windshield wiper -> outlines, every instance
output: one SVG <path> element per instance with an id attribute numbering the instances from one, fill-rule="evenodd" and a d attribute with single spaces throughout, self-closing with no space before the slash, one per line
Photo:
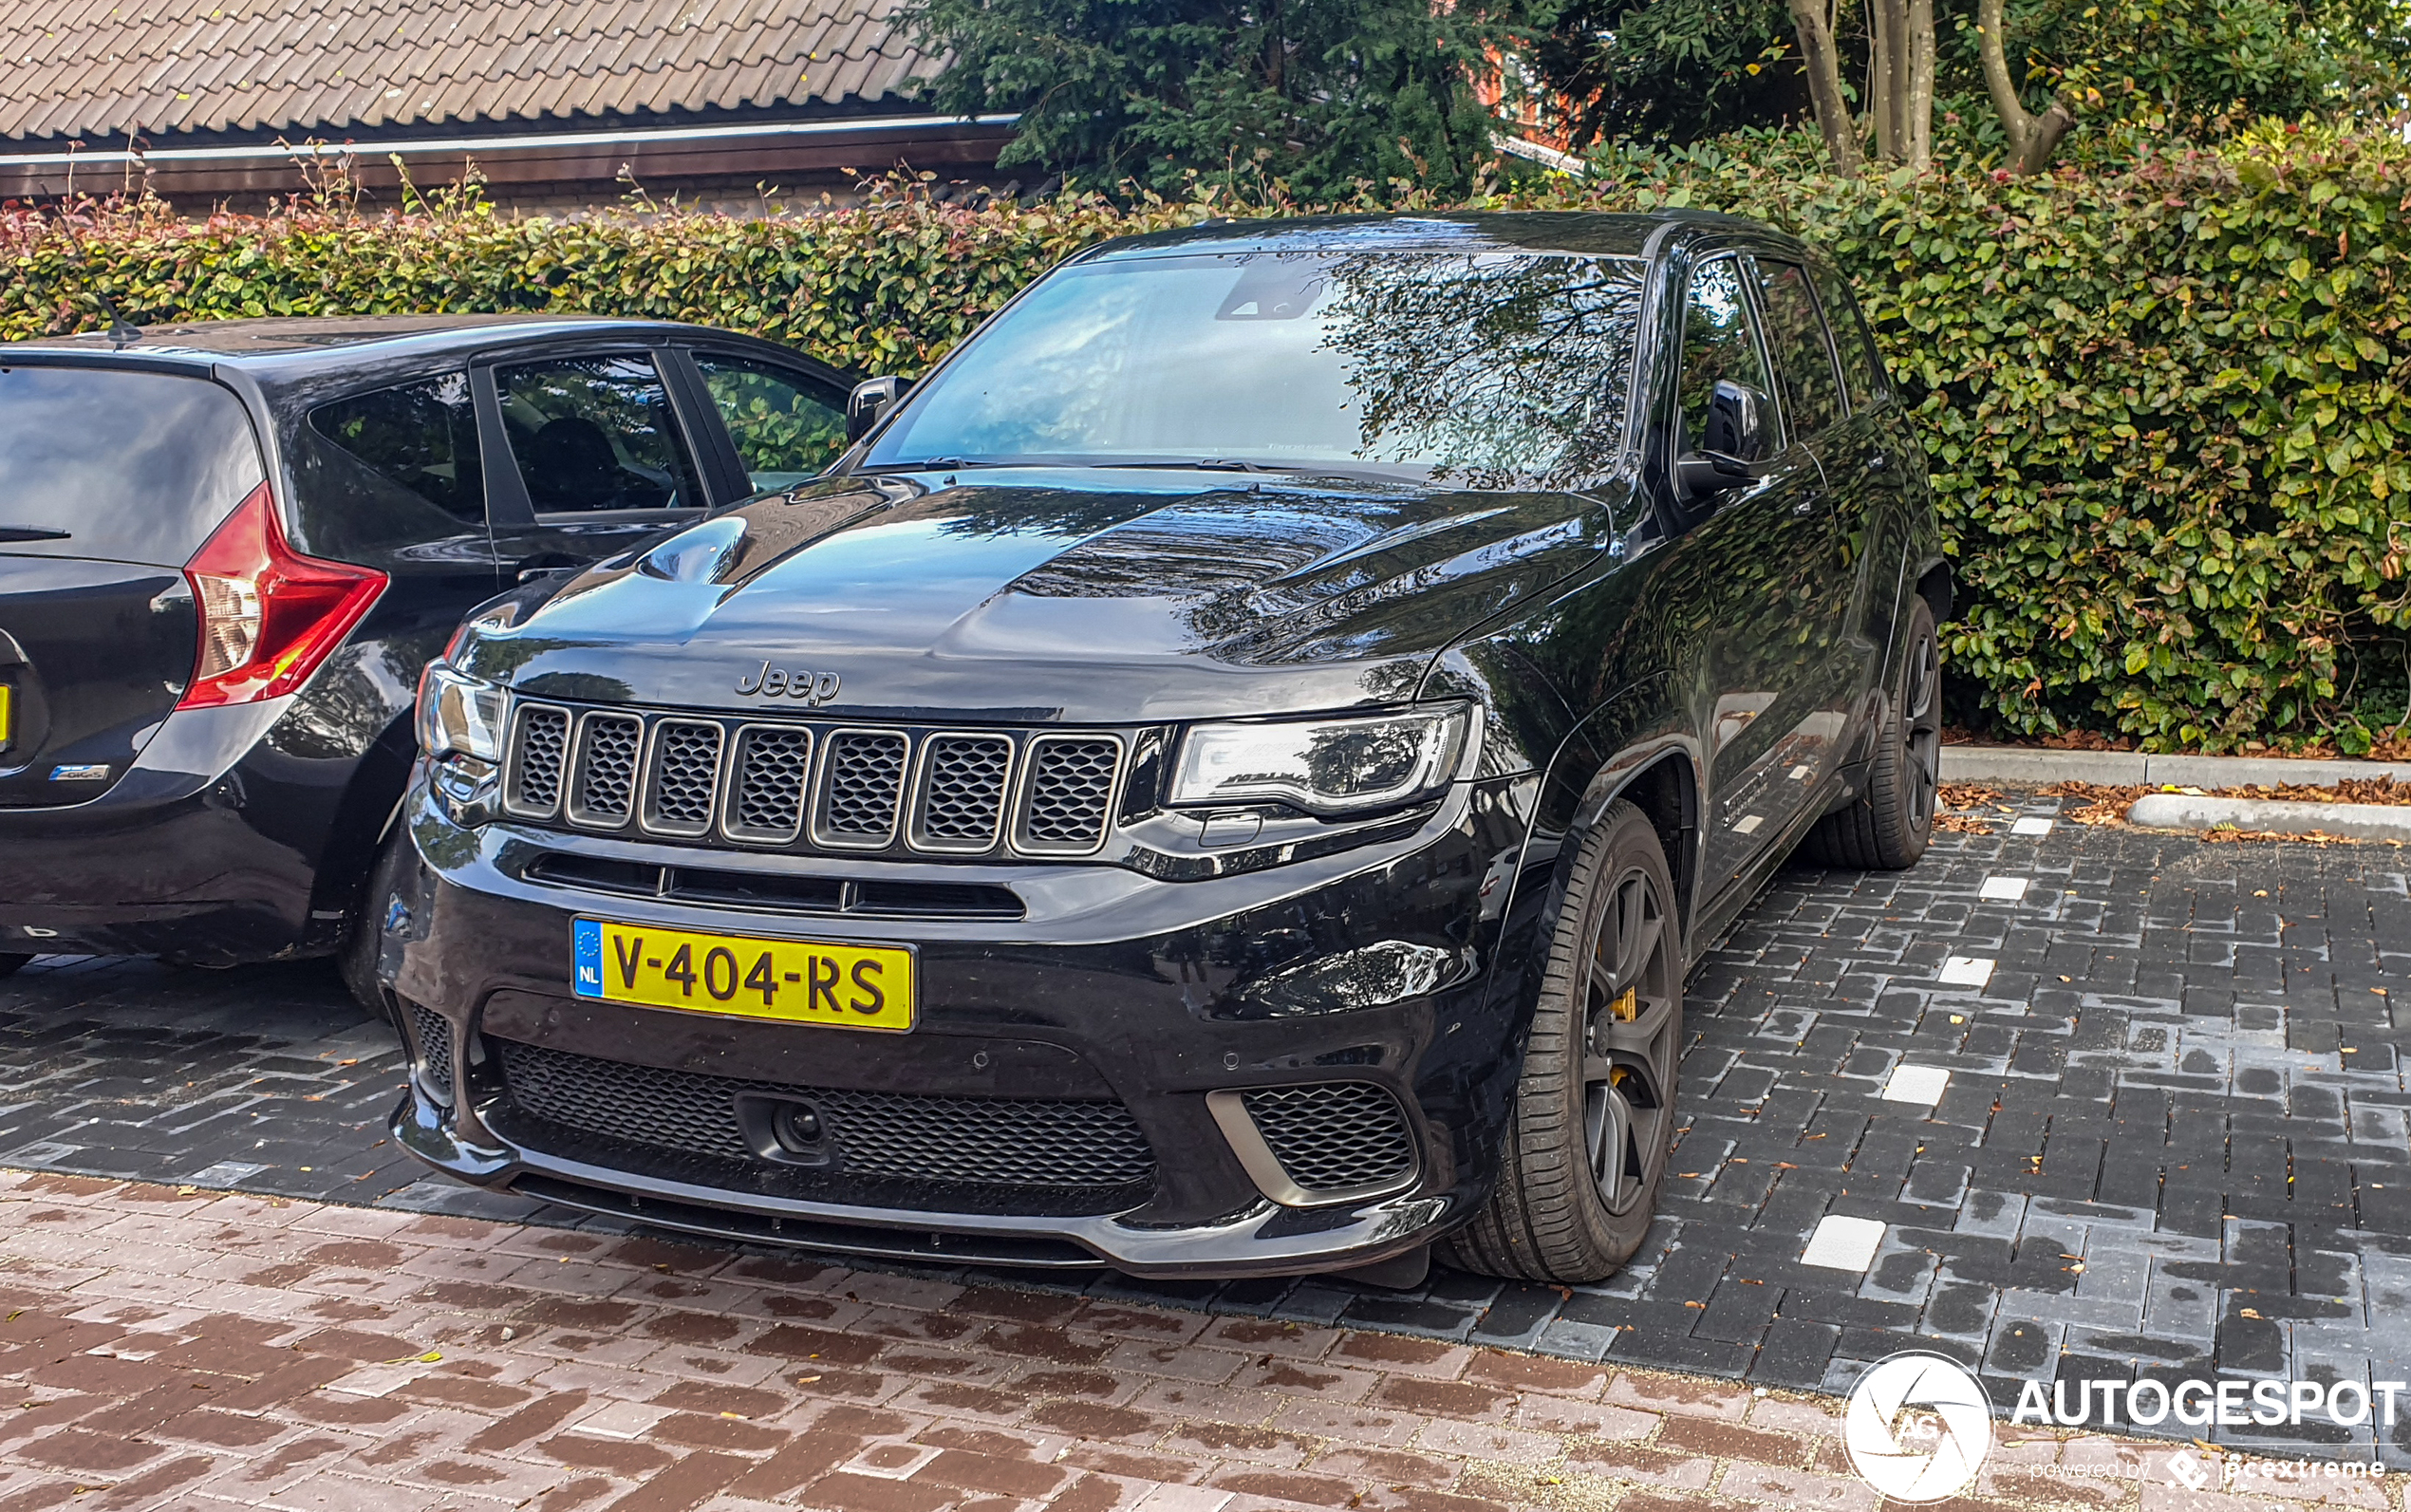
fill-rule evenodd
<path id="1" fill-rule="evenodd" d="M 1268 473 L 1293 470 L 1277 468 L 1241 459 L 1208 458 L 1198 460 L 1169 460 L 1127 462 L 1100 461 L 1082 464 L 1093 468 L 1123 468 L 1134 470 L 1194 470 Z"/>
<path id="2" fill-rule="evenodd" d="M 1002 466 L 1009 464 L 954 457 L 938 457 L 858 467 L 853 472 L 862 475 L 911 472 L 927 472 L 949 471 Z"/>
<path id="3" fill-rule="evenodd" d="M 0 526 L 0 543 L 12 543 L 71 539 L 69 532 L 45 528 Z"/>

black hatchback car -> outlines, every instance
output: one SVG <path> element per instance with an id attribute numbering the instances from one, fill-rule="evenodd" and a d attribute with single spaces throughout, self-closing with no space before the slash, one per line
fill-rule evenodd
<path id="1" fill-rule="evenodd" d="M 583 566 L 759 491 L 813 476 L 842 448 L 846 379 L 775 344 L 674 324 L 570 318 L 387 317 L 240 321 L 155 328 L 124 342 L 90 336 L 0 345 L 0 975 L 48 950 L 152 954 L 204 966 L 344 950 L 354 989 L 373 988 L 374 932 L 357 927 L 369 861 L 395 823 L 414 754 L 409 715 L 420 675 L 469 609 L 533 572 Z"/>
<path id="2" fill-rule="evenodd" d="M 1905 867 L 1926 845 L 1936 784 L 1936 630 L 1952 595 L 1921 457 L 1843 282 L 1802 245 L 1748 222 L 1696 215 L 1495 215 L 1221 225 L 1101 245 L 1037 282 L 884 414 L 829 475 L 485 612 L 430 672 L 408 826 L 418 853 L 383 905 L 416 1069 L 394 1130 L 424 1161 L 468 1181 L 675 1228 L 866 1254 L 1195 1276 L 1337 1271 L 1405 1281 L 1432 1251 L 1495 1274 L 1576 1281 L 1606 1275 L 1640 1243 L 1675 1134 L 1685 975 L 1799 842 L 1848 866 Z"/>

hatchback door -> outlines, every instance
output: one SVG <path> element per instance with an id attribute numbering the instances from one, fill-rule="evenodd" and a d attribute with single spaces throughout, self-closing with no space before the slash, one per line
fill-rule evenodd
<path id="1" fill-rule="evenodd" d="M 644 349 L 547 353 L 495 359 L 472 368 L 472 385 L 486 439 L 484 474 L 496 548 L 511 573 L 584 566 L 699 518 L 715 500 L 698 459 L 713 459 L 719 443 L 705 417 L 675 397 L 682 388 L 666 378 L 661 353 Z"/>
<path id="2" fill-rule="evenodd" d="M 81 365 L 0 365 L 0 807 L 80 803 L 108 790 L 173 711 L 195 673 L 199 617 L 184 566 L 243 500 L 265 484 L 265 465 L 251 418 L 236 395 L 204 376 L 120 364 Z"/>
<path id="3" fill-rule="evenodd" d="M 794 488 L 824 471 L 845 449 L 846 386 L 834 374 L 801 362 L 779 362 L 756 353 L 698 348 L 684 355 L 726 438 L 746 495 Z"/>

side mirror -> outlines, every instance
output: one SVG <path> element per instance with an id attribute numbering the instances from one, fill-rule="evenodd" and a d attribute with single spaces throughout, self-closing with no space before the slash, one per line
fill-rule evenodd
<path id="1" fill-rule="evenodd" d="M 1766 398 L 1752 387 L 1729 380 L 1719 380 L 1712 392 L 1702 450 L 1753 462 L 1764 460 L 1769 440 L 1766 422 Z"/>
<path id="2" fill-rule="evenodd" d="M 1768 447 L 1765 395 L 1747 385 L 1724 379 L 1713 389 L 1701 447 L 1679 457 L 1675 464 L 1676 480 L 1686 497 L 1703 498 L 1750 483 L 1754 477 L 1751 465 L 1764 459 Z"/>
<path id="3" fill-rule="evenodd" d="M 850 392 L 846 408 L 846 439 L 849 444 L 858 440 L 876 425 L 880 419 L 909 391 L 911 381 L 891 376 L 869 379 L 856 385 Z"/>

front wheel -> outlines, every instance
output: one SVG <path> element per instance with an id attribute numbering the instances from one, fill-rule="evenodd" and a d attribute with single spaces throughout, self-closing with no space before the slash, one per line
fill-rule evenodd
<path id="1" fill-rule="evenodd" d="M 1488 1203 L 1470 1223 L 1445 1241 L 1444 1256 L 1459 1267 L 1503 1278 L 1562 1283 L 1592 1282 L 1608 1277 L 1638 1249 L 1652 1218 L 1672 1146 L 1682 1039 L 1682 958 L 1672 875 L 1654 827 L 1639 810 L 1621 800 L 1611 806 L 1576 852 L 1560 909 L 1507 1130 L 1501 1177 Z"/>
<path id="2" fill-rule="evenodd" d="M 1914 601 L 1900 672 L 1883 715 L 1884 723 L 1862 793 L 1846 808 L 1824 817 L 1812 831 L 1804 849 L 1810 858 L 1834 866 L 1866 869 L 1903 869 L 1916 863 L 1928 846 L 1936 811 L 1940 742 L 1940 688 L 1937 625 L 1932 607 L 1920 596 Z"/>

